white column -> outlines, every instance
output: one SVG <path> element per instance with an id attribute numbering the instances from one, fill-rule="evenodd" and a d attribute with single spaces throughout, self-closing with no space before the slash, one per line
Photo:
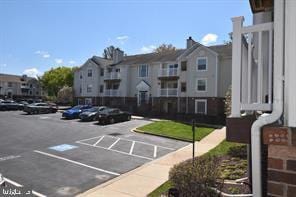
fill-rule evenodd
<path id="1" fill-rule="evenodd" d="M 241 31 L 244 19 L 244 18 L 245 17 L 242 16 L 238 17 L 232 18 L 233 25 L 233 29 L 232 40 L 233 40 L 232 45 L 232 102 L 231 113 L 231 117 L 240 117 L 240 111 L 241 91 L 241 46 L 242 38 Z"/>
<path id="2" fill-rule="evenodd" d="M 296 76 L 295 78 L 296 70 L 296 57 L 295 53 L 296 49 L 296 24 L 295 20 L 296 16 L 296 0 L 286 0 L 285 11 L 285 67 L 285 102 L 284 106 L 286 107 L 285 112 L 285 116 L 286 124 L 290 127 L 296 127 L 296 93 L 295 89 L 296 83 Z"/>

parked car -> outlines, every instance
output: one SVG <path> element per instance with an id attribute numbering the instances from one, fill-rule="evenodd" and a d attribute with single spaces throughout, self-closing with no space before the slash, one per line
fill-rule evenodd
<path id="1" fill-rule="evenodd" d="M 33 103 L 35 104 L 30 104 L 26 106 L 25 106 L 23 111 L 29 113 L 27 114 L 32 114 L 49 113 L 56 113 L 58 109 L 56 105 L 52 104 L 44 103 Z"/>
<path id="2" fill-rule="evenodd" d="M 131 120 L 131 114 L 129 112 L 125 112 L 120 110 L 116 108 L 107 108 L 107 109 L 102 111 L 98 113 L 97 112 L 96 120 L 100 123 L 104 124 L 108 123 L 112 124 L 116 122 L 124 121 L 128 121 Z"/>
<path id="3" fill-rule="evenodd" d="M 68 119 L 72 119 L 79 118 L 79 114 L 87 110 L 88 109 L 92 108 L 92 106 L 90 105 L 78 105 L 70 109 L 63 112 L 62 117 Z"/>
<path id="4" fill-rule="evenodd" d="M 4 110 L 2 111 L 9 110 L 21 110 L 23 106 L 22 106 L 18 103 L 12 100 L 6 100 L 1 102 L 0 103 L 0 110 Z"/>
<path id="5" fill-rule="evenodd" d="M 84 111 L 85 112 L 80 113 L 79 118 L 83 121 L 91 121 L 96 120 L 96 117 L 97 113 L 98 113 L 108 108 L 105 106 L 101 106 L 99 107 L 93 107 Z"/>
<path id="6" fill-rule="evenodd" d="M 20 110 L 24 110 L 24 107 L 28 105 L 29 105 L 29 103 L 25 101 L 22 101 L 18 102 L 18 103 L 20 107 L 19 108 Z"/>

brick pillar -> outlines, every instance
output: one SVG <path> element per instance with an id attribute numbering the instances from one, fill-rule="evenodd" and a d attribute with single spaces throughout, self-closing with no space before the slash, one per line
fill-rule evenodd
<path id="1" fill-rule="evenodd" d="M 267 172 L 267 181 L 266 179 L 267 186 L 267 190 L 268 196 L 285 197 L 296 197 L 296 129 L 293 129 L 285 127 L 265 127 L 263 130 L 263 141 L 268 147 L 268 157 L 267 161 L 268 165 Z"/>

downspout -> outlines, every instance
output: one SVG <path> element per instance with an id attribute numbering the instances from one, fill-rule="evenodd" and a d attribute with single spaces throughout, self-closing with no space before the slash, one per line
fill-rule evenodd
<path id="1" fill-rule="evenodd" d="M 252 181 L 253 197 L 262 197 L 263 193 L 262 192 L 261 157 L 261 128 L 264 126 L 275 122 L 281 118 L 283 111 L 283 86 L 284 48 L 284 41 L 285 43 L 284 34 L 284 7 L 285 1 L 275 0 L 274 5 L 274 57 L 274 61 L 273 80 L 273 96 L 274 94 L 273 103 L 273 110 L 271 114 L 264 114 L 259 117 L 253 124 L 251 130 L 251 138 L 252 160 Z"/>

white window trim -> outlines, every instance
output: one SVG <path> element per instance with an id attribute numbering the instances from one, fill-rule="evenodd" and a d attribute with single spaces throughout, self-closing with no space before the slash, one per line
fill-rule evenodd
<path id="1" fill-rule="evenodd" d="M 139 65 L 138 66 L 138 78 L 147 78 L 149 75 L 149 68 L 148 64 L 141 64 Z M 142 66 L 147 66 L 147 76 L 144 77 L 140 76 L 140 67 Z"/>
<path id="2" fill-rule="evenodd" d="M 87 77 L 93 77 L 93 70 L 91 68 L 87 70 Z M 89 76 L 89 73 L 91 73 L 91 76 Z M 90 71 L 90 72 L 89 71 Z"/>
<path id="3" fill-rule="evenodd" d="M 91 93 L 93 88 L 93 85 L 92 84 L 88 84 L 87 87 L 87 93 Z M 90 91 L 88 91 L 89 89 L 90 87 Z"/>
<path id="4" fill-rule="evenodd" d="M 197 72 L 204 72 L 208 71 L 208 57 L 197 57 L 196 62 L 196 68 Z M 198 61 L 201 59 L 205 59 L 206 61 L 206 69 L 204 70 L 199 70 L 198 67 Z"/>
<path id="5" fill-rule="evenodd" d="M 207 100 L 205 99 L 195 99 L 195 114 L 202 114 L 206 115 L 207 113 Z M 197 102 L 204 102 L 205 104 L 205 112 L 203 113 L 198 113 L 197 107 L 197 105 L 198 107 Z"/>
<path id="6" fill-rule="evenodd" d="M 208 88 L 207 86 L 208 86 L 207 82 L 207 78 L 197 78 L 196 83 L 196 92 L 207 92 Z M 201 80 L 205 80 L 205 90 L 198 90 L 198 81 L 200 81 Z"/>

